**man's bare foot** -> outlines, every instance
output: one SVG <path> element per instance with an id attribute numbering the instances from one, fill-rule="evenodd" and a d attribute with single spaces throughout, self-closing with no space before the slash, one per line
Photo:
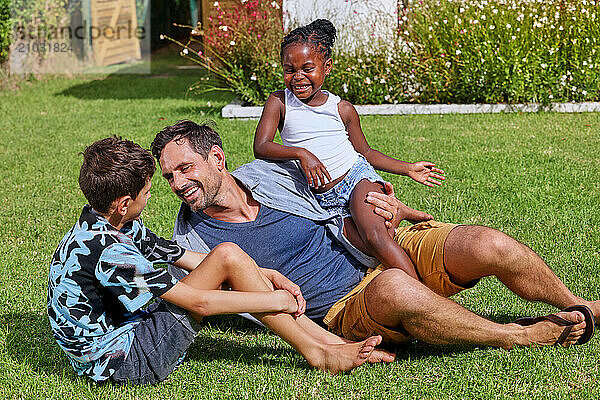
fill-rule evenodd
<path id="1" fill-rule="evenodd" d="M 526 327 L 525 325 L 526 341 L 517 344 L 528 346 L 539 345 L 543 346 L 556 344 L 564 329 L 568 327 L 558 325 L 551 321 L 545 320 Z M 577 311 L 570 312 L 559 312 L 554 314 L 566 320 L 577 323 L 572 328 L 566 339 L 562 344 L 563 347 L 567 347 L 576 343 L 585 331 L 585 322 L 583 314 Z"/>
<path id="2" fill-rule="evenodd" d="M 328 344 L 324 345 L 322 353 L 313 359 L 307 357 L 307 361 L 313 366 L 319 369 L 335 374 L 341 372 L 348 371 L 361 365 L 368 361 L 374 350 L 375 346 L 379 345 L 382 340 L 382 336 L 371 336 L 365 340 L 358 342 L 353 342 L 341 344 Z"/>
<path id="3" fill-rule="evenodd" d="M 579 297 L 578 298 L 579 300 L 577 304 L 582 304 L 588 306 L 591 310 L 594 315 L 596 325 L 600 325 L 600 301 L 587 301 Z"/>

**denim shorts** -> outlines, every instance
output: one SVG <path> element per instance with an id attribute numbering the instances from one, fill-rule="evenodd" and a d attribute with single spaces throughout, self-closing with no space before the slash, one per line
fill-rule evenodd
<path id="1" fill-rule="evenodd" d="M 379 182 L 383 184 L 385 181 L 376 173 L 374 169 L 365 158 L 360 153 L 357 160 L 352 166 L 346 175 L 343 180 L 327 191 L 323 193 L 315 193 L 315 196 L 321 207 L 327 211 L 332 215 L 341 215 L 343 218 L 351 216 L 349 205 L 351 195 L 355 187 L 361 180 L 366 179 L 372 182 Z"/>
<path id="2" fill-rule="evenodd" d="M 186 310 L 158 298 L 158 300 L 147 308 L 147 317 L 135 327 L 134 339 L 130 350 L 122 365 L 113 374 L 110 379 L 113 383 L 139 385 L 154 384 L 163 380 L 181 363 L 200 328 L 199 324 L 190 316 Z"/>

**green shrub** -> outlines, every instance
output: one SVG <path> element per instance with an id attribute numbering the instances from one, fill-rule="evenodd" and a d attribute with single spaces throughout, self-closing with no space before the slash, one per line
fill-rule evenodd
<path id="1" fill-rule="evenodd" d="M 406 41 L 422 68 L 422 102 L 536 102 L 596 100 L 600 98 L 600 20 L 599 3 L 592 0 L 481 0 L 439 1 L 410 1 L 400 20 L 401 38 Z"/>
<path id="2" fill-rule="evenodd" d="M 334 48 L 334 68 L 323 87 L 356 104 L 371 104 L 408 102 L 423 103 L 493 103 L 593 101 L 600 99 L 600 2 L 592 0 L 406 0 L 399 16 L 398 40 L 383 46 L 379 45 L 349 54 Z M 183 55 L 208 68 L 233 92 L 247 103 L 262 105 L 271 91 L 284 88 L 278 48 L 283 37 L 279 2 L 254 0 L 224 9 L 217 1 L 211 24 L 202 31 L 195 30 L 187 43 L 181 43 Z M 199 81 L 192 89 L 201 91 L 214 89 Z"/>
<path id="3" fill-rule="evenodd" d="M 10 44 L 11 28 L 10 9 L 10 5 L 12 0 L 0 0 L 0 63 L 4 62 L 8 57 Z"/>

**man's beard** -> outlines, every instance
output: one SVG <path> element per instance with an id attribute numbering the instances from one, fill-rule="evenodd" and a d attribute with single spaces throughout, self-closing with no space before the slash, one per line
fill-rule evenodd
<path id="1" fill-rule="evenodd" d="M 211 185 L 210 183 L 206 186 L 201 182 L 196 182 L 193 184 L 188 185 L 178 192 L 178 194 L 182 201 L 189 205 L 192 211 L 195 212 L 201 211 L 211 206 L 215 205 L 216 201 L 217 194 L 221 186 L 221 180 L 215 185 Z M 191 203 L 187 201 L 182 194 L 188 190 L 194 187 L 199 187 L 196 193 L 201 192 Z M 207 187 L 212 190 L 208 193 L 206 189 Z"/>

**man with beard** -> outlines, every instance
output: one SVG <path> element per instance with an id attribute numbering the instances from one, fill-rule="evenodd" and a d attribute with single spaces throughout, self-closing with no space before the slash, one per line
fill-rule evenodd
<path id="1" fill-rule="evenodd" d="M 499 231 L 485 227 L 448 224 L 430 221 L 398 229 L 395 238 L 413 261 L 420 279 L 413 279 L 400 269 L 372 269 L 373 261 L 344 240 L 342 218 L 327 214 L 317 204 L 296 162 L 271 162 L 256 160 L 230 173 L 226 169 L 225 155 L 220 137 L 210 126 L 181 121 L 158 132 L 152 144 L 152 152 L 160 162 L 163 176 L 183 202 L 175 224 L 174 239 L 185 248 L 197 251 L 206 251 L 224 241 L 235 242 L 261 266 L 276 269 L 299 285 L 307 301 L 306 315 L 346 338 L 355 340 L 379 333 L 387 343 L 402 343 L 413 337 L 429 343 L 487 345 L 508 348 L 519 346 L 586 343 L 594 332 L 594 313 L 600 313 L 600 302 L 590 302 L 572 294 L 536 253 L 527 247 Z M 476 284 L 481 277 L 494 275 L 518 296 L 531 301 L 542 301 L 565 310 L 556 314 L 534 319 L 520 319 L 517 323 L 497 324 L 467 310 L 446 297 Z M 404 205 L 391 196 L 371 192 L 365 200 L 373 205 L 373 209 L 397 227 Z"/>

